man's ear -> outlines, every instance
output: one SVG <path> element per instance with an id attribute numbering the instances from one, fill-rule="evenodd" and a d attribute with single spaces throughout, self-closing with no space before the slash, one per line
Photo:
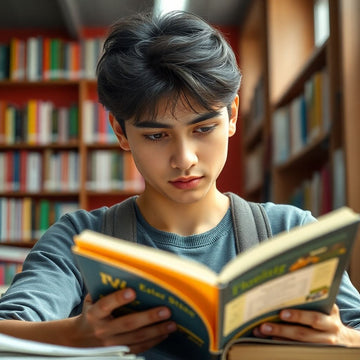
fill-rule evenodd
<path id="1" fill-rule="evenodd" d="M 239 101 L 239 97 L 240 96 L 236 95 L 231 105 L 231 112 L 229 122 L 229 131 L 228 136 L 230 137 L 234 135 L 236 131 L 236 128 L 238 116 Z"/>
<path id="2" fill-rule="evenodd" d="M 109 120 L 113 130 L 119 142 L 120 146 L 123 150 L 128 151 L 130 150 L 130 147 L 126 136 L 124 133 L 122 128 L 112 113 L 109 113 Z"/>

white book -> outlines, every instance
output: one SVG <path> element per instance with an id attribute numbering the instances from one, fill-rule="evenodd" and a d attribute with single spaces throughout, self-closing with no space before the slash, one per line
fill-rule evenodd
<path id="1" fill-rule="evenodd" d="M 288 107 L 283 107 L 276 110 L 273 115 L 273 119 L 272 123 L 273 127 L 273 161 L 276 166 L 284 162 L 288 159 L 290 152 L 290 142 L 289 121 L 290 123 L 289 115 L 289 111 Z"/>
<path id="2" fill-rule="evenodd" d="M 51 143 L 52 139 L 52 115 L 53 105 L 51 102 L 47 101 L 40 101 L 39 104 L 39 131 L 38 138 L 39 144 L 43 144 L 42 145 Z"/>
<path id="3" fill-rule="evenodd" d="M 111 151 L 105 150 L 99 150 L 95 152 L 95 191 L 106 191 L 111 190 L 111 160 L 112 156 Z"/>
<path id="4" fill-rule="evenodd" d="M 27 39 L 26 44 L 26 76 L 27 80 L 32 81 L 38 81 L 40 80 L 38 70 L 39 66 L 38 61 L 39 63 L 39 42 L 37 38 L 35 37 L 31 37 Z"/>
<path id="5" fill-rule="evenodd" d="M 346 204 L 346 175 L 345 160 L 345 156 L 343 148 L 339 148 L 334 151 L 333 156 L 333 177 L 332 175 L 333 183 L 333 208 L 336 209 L 341 207 Z"/>
<path id="6" fill-rule="evenodd" d="M 83 103 L 83 107 L 82 126 L 83 130 L 82 134 L 84 143 L 89 144 L 93 143 L 95 139 L 94 128 L 94 123 L 95 119 L 94 118 L 93 101 L 89 100 L 85 100 Z"/>
<path id="7" fill-rule="evenodd" d="M 330 28 L 329 5 L 329 0 L 315 0 L 314 5 L 314 38 L 315 46 L 319 47 L 323 45 L 325 41 L 329 38 L 330 32 Z"/>
<path id="8" fill-rule="evenodd" d="M 58 127 L 58 142 L 61 143 L 67 143 L 69 139 L 69 109 L 64 107 L 60 107 L 62 108 L 59 108 Z"/>
<path id="9" fill-rule="evenodd" d="M 27 160 L 28 158 L 27 169 L 28 169 L 27 174 L 26 185 L 27 183 L 27 191 L 32 192 L 39 192 L 41 189 L 42 163 L 41 165 L 41 154 L 36 152 L 29 152 L 28 155 Z"/>
<path id="10" fill-rule="evenodd" d="M 4 225 L 7 224 L 7 215 L 8 213 L 7 208 L 8 198 L 0 198 L 0 242 L 3 242 L 7 240 L 7 226 Z"/>

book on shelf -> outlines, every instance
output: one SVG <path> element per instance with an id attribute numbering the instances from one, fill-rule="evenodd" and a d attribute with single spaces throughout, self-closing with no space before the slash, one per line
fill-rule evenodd
<path id="1" fill-rule="evenodd" d="M 330 33 L 330 23 L 329 4 L 329 0 L 315 0 L 314 3 L 314 42 L 316 47 L 320 47 L 328 40 Z"/>
<path id="2" fill-rule="evenodd" d="M 352 360 L 358 360 L 360 357 L 360 347 L 354 347 L 338 346 L 322 344 L 314 344 L 285 341 L 278 341 L 262 339 L 263 340 L 251 339 L 247 339 L 243 341 L 240 338 L 239 341 L 232 344 L 227 352 L 227 360 L 290 360 L 337 360 L 341 359 Z"/>
<path id="3" fill-rule="evenodd" d="M 83 359 L 81 360 L 92 359 L 119 360 L 144 360 L 144 358 L 129 353 L 129 348 L 125 346 L 95 347 L 80 348 L 74 347 L 56 345 L 21 339 L 3 334 L 0 334 L 0 357 L 8 360 L 17 359 L 43 359 L 47 358 L 54 359 Z"/>
<path id="4" fill-rule="evenodd" d="M 210 359 L 221 353 L 231 340 L 251 336 L 253 328 L 265 321 L 279 321 L 278 315 L 281 308 L 296 308 L 307 309 L 329 313 L 334 303 L 343 272 L 347 265 L 356 235 L 360 217 L 349 208 L 344 207 L 322 217 L 316 222 L 284 232 L 271 239 L 239 255 L 231 261 L 217 274 L 204 265 L 168 252 L 86 230 L 74 238 L 75 244 L 73 252 L 93 301 L 116 290 L 128 287 L 133 288 L 137 294 L 136 300 L 130 304 L 117 310 L 114 315 L 144 310 L 159 305 L 168 306 L 172 313 L 172 318 L 177 324 L 178 330 L 159 346 L 169 347 L 174 352 L 190 351 L 197 359 Z"/>

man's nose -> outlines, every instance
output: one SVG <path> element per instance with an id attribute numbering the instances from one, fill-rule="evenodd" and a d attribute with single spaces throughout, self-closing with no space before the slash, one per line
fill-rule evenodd
<path id="1" fill-rule="evenodd" d="M 198 158 L 196 152 L 195 146 L 191 142 L 182 139 L 175 141 L 175 142 L 171 159 L 171 166 L 174 168 L 178 168 L 184 170 L 186 170 L 190 168 L 198 162 Z"/>

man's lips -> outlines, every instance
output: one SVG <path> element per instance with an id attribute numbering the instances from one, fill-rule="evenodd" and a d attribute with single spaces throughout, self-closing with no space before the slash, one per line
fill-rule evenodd
<path id="1" fill-rule="evenodd" d="M 190 177 L 181 177 L 170 181 L 171 184 L 175 187 L 179 189 L 190 189 L 194 188 L 198 185 L 202 178 L 202 176 L 192 176 Z"/>

